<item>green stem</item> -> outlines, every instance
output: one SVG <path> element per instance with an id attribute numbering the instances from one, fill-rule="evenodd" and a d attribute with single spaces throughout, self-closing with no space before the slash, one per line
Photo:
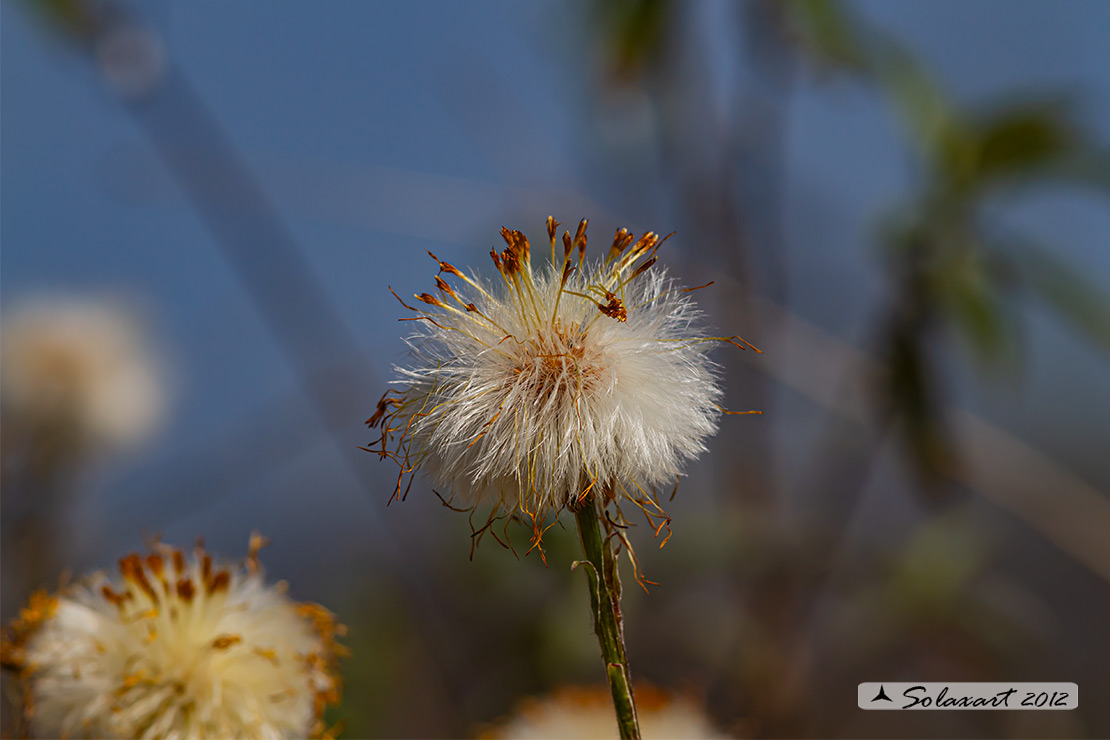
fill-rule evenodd
<path id="1" fill-rule="evenodd" d="M 590 598 L 595 630 L 601 650 L 616 712 L 621 740 L 640 740 L 640 731 L 625 650 L 620 605 L 621 588 L 617 568 L 617 561 L 611 541 L 603 537 L 599 524 L 602 513 L 595 496 L 591 495 L 574 511 L 586 561 L 589 566 Z"/>

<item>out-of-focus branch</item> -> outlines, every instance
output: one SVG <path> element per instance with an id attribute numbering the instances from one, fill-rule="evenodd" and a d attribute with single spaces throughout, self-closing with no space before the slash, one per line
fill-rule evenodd
<path id="1" fill-rule="evenodd" d="M 1110 531 L 1110 500 L 1087 483 L 1040 452 L 1000 428 L 964 409 L 949 406 L 944 412 L 962 449 L 964 465 L 957 470 L 958 480 L 975 493 L 1003 509 L 1086 568 L 1110 583 L 1110 544 L 1105 535 Z M 807 397 L 844 419 L 865 424 L 871 413 L 866 389 L 881 370 L 874 360 L 856 348 L 762 298 L 757 303 L 758 311 L 780 331 L 764 340 L 764 355 L 742 358 L 791 389 Z M 842 392 L 848 379 L 849 393 Z"/>

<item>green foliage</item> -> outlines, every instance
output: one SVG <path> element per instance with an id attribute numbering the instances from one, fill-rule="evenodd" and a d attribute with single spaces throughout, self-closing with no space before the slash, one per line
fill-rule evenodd
<path id="1" fill-rule="evenodd" d="M 1050 100 L 1018 102 L 1014 105 L 989 109 L 979 122 L 974 123 L 971 148 L 974 164 L 964 181 L 956 181 L 955 186 L 970 185 L 978 181 L 991 181 L 1017 176 L 1035 176 L 1045 167 L 1077 152 L 1082 146 L 1079 132 L 1070 125 L 1065 107 Z"/>
<path id="2" fill-rule="evenodd" d="M 997 366 L 1011 355 L 1017 318 L 1012 315 L 1013 298 L 1026 294 L 1045 301 L 1059 316 L 1105 348 L 1110 337 L 1110 309 L 1105 298 L 1082 276 L 1046 251 L 989 241 L 985 200 L 1005 188 L 1059 181 L 1110 193 L 1110 158 L 1073 124 L 1068 104 L 1060 97 L 1043 96 L 967 107 L 956 103 L 910 52 L 894 38 L 854 17 L 844 4 L 828 0 L 787 2 L 785 17 L 801 49 L 819 64 L 833 67 L 875 87 L 901 123 L 920 166 L 920 186 L 908 202 L 900 206 L 896 225 L 883 231 L 880 241 L 892 284 L 892 299 L 880 340 L 887 382 L 883 385 L 881 405 L 900 421 L 912 458 L 924 481 L 934 484 L 957 464 L 943 422 L 944 398 L 934 369 L 928 363 L 932 335 L 945 330 L 958 334 L 981 364 Z"/>
<path id="3" fill-rule="evenodd" d="M 667 21 L 672 11 L 670 0 L 614 0 L 597 5 L 602 23 L 606 30 L 604 35 L 616 74 L 621 77 L 635 77 L 650 64 L 659 47 L 663 43 L 667 26 Z"/>
<path id="4" fill-rule="evenodd" d="M 99 29 L 99 22 L 95 15 L 86 4 L 77 0 L 24 0 L 24 4 L 30 15 L 40 21 L 50 31 L 72 42 L 83 44 L 90 40 Z"/>

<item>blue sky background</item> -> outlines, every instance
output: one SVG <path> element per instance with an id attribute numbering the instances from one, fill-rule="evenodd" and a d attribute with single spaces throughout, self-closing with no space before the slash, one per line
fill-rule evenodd
<path id="1" fill-rule="evenodd" d="M 621 143 L 653 125 L 597 96 L 589 62 L 599 53 L 579 31 L 588 10 L 574 3 L 480 4 L 363 3 L 254 5 L 205 2 L 159 2 L 138 9 L 164 39 L 168 56 L 191 81 L 267 191 L 359 343 L 378 363 L 366 386 L 380 389 L 389 363 L 402 357 L 397 306 L 385 287 L 420 290 L 429 277 L 428 247 L 457 262 L 478 266 L 502 223 L 535 230 L 549 211 L 565 222 L 589 214 L 598 228 L 668 229 L 665 192 L 614 192 L 607 168 L 622 167 Z M 138 491 L 184 451 L 212 449 L 223 434 L 268 405 L 291 407 L 293 418 L 306 419 L 290 370 L 241 287 L 136 125 L 89 68 L 20 4 L 5 2 L 2 28 L 3 138 L 2 288 L 5 304 L 35 291 L 122 292 L 148 309 L 158 341 L 172 361 L 176 395 L 169 425 L 139 456 L 95 473 L 84 514 L 95 533 L 75 540 L 92 560 L 121 548 L 115 540 L 143 525 L 189 538 L 198 528 L 238 542 L 248 515 L 270 532 L 329 513 L 326 526 L 353 530 L 371 505 L 350 482 L 311 479 L 333 450 L 318 442 L 277 470 L 259 470 L 235 497 L 182 516 L 178 504 L 163 506 L 157 490 Z M 790 306 L 797 314 L 855 342 L 879 293 L 869 232 L 879 213 L 905 193 L 912 168 L 891 117 L 870 92 L 848 82 L 807 80 L 794 93 L 788 138 L 786 235 Z M 905 40 L 960 100 L 1042 89 L 1073 92 L 1081 122 L 1103 142 L 1110 141 L 1110 66 L 1105 46 L 1110 6 L 1099 2 L 956 3 L 858 2 L 862 15 Z M 1110 479 L 1096 452 L 1109 400 L 1105 358 L 1044 312 L 1033 307 L 1026 372 L 1000 386 L 967 391 L 968 400 L 1101 486 Z M 1025 196 L 1014 217 L 1110 289 L 1110 216 L 1102 202 L 1061 189 Z M 708 28 L 730 14 L 729 3 L 706 2 L 696 15 Z M 365 408 L 351 408 L 352 444 L 361 442 Z M 721 79 L 715 84 L 722 102 L 749 81 Z M 678 236 L 676 250 L 697 250 Z M 732 51 L 709 46 L 709 58 Z"/>

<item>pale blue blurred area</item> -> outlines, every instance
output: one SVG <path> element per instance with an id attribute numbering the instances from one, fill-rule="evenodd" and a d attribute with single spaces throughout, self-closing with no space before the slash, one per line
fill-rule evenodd
<path id="1" fill-rule="evenodd" d="M 538 234 L 548 212 L 567 223 L 589 215 L 599 242 L 612 227 L 671 231 L 666 193 L 650 181 L 658 164 L 635 158 L 637 137 L 659 124 L 634 101 L 600 101 L 587 7 L 562 3 L 283 3 L 160 2 L 134 6 L 164 39 L 168 56 L 192 83 L 267 191 L 347 325 L 376 364 L 366 393 L 384 390 L 389 365 L 403 357 L 401 310 L 385 286 L 404 294 L 427 289 L 433 270 L 425 248 L 457 264 L 481 265 L 502 224 Z M 271 562 L 286 575 L 305 554 L 330 558 L 360 549 L 367 517 L 386 517 L 401 539 L 423 527 L 452 526 L 425 491 L 384 511 L 394 474 L 368 453 L 360 482 L 343 466 L 332 444 L 319 433 L 287 363 L 242 287 L 128 113 L 105 91 L 86 62 L 77 58 L 19 3 L 2 5 L 2 285 L 4 302 L 38 290 L 121 291 L 149 307 L 160 341 L 175 362 L 174 409 L 167 426 L 139 455 L 95 470 L 75 519 L 74 566 L 104 563 L 138 542 L 144 528 L 181 543 L 203 533 L 213 548 L 238 554 L 253 527 L 275 538 Z M 878 215 L 907 195 L 913 166 L 892 116 L 870 91 L 845 81 L 805 79 L 790 99 L 785 212 L 787 299 L 792 312 L 856 343 L 881 294 L 872 234 Z M 1110 2 L 863 2 L 856 5 L 869 20 L 903 38 L 960 100 L 1040 89 L 1075 90 L 1081 122 L 1104 144 L 1110 142 Z M 1041 309 L 1032 308 L 1025 377 L 988 389 L 957 369 L 957 386 L 965 400 L 1105 490 L 1110 472 L 1096 448 L 1105 443 L 1104 410 L 1110 407 L 1105 357 Z M 1013 217 L 1110 291 L 1110 214 L 1103 203 L 1057 188 L 1027 196 Z M 260 462 L 239 472 L 232 496 L 204 473 L 216 450 L 234 469 L 243 425 L 261 418 L 276 439 L 261 438 Z M 196 500 L 165 497 L 158 487 L 168 472 L 196 474 Z M 697 251 L 677 235 L 674 261 L 698 278 Z M 361 423 L 374 409 L 351 407 L 350 446 L 369 441 Z M 646 173 L 641 187 L 630 191 L 612 187 L 637 167 Z M 730 3 L 706 3 L 701 23 L 730 15 Z M 722 79 L 722 94 L 747 81 Z M 1046 414 L 1061 424 L 1044 429 Z"/>

